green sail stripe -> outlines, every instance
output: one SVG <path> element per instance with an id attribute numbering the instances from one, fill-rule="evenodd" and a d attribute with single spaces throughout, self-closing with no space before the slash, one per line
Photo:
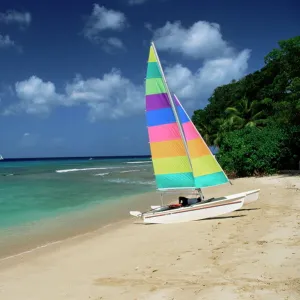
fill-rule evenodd
<path id="1" fill-rule="evenodd" d="M 150 62 L 149 64 L 148 62 L 147 73 L 146 77 L 147 79 L 156 78 L 162 78 L 162 76 L 157 63 L 155 62 Z"/>
<path id="2" fill-rule="evenodd" d="M 158 94 L 165 93 L 167 92 L 166 88 L 162 79 L 163 78 L 153 78 L 151 79 L 146 79 L 146 95 Z"/>

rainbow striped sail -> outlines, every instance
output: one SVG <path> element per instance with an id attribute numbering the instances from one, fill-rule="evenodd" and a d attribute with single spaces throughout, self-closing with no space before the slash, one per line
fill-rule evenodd
<path id="1" fill-rule="evenodd" d="M 148 60 L 146 82 L 146 116 L 149 140 L 153 166 L 157 187 L 160 190 L 169 189 L 194 188 L 199 188 L 218 185 L 229 181 L 222 169 L 214 157 L 177 98 L 173 100 L 165 80 L 163 72 L 154 44 L 152 42 Z"/>
<path id="2" fill-rule="evenodd" d="M 191 161 L 195 183 L 195 188 L 200 188 L 219 185 L 224 184 L 229 182 L 228 178 L 205 142 L 193 123 L 182 106 L 176 95 L 174 95 L 175 101 L 179 108 L 178 112 L 180 121 L 182 125 L 186 141 L 187 141 L 188 150 Z"/>
<path id="3" fill-rule="evenodd" d="M 194 179 L 192 170 L 176 120 L 170 102 L 168 94 L 168 88 L 164 81 L 160 67 L 160 63 L 153 44 L 150 48 L 147 70 L 146 83 L 146 115 L 149 139 L 155 178 L 158 189 L 191 188 L 195 188 Z"/>

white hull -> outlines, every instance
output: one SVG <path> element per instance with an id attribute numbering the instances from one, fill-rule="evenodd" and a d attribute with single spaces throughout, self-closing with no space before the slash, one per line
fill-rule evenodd
<path id="1" fill-rule="evenodd" d="M 223 197 L 217 198 L 205 203 L 199 203 L 184 207 L 177 208 L 164 210 L 164 207 L 159 207 L 154 210 L 147 212 L 143 213 L 135 212 L 129 212 L 133 215 L 137 217 L 142 217 L 144 223 L 154 223 L 158 224 L 179 223 L 186 222 L 216 217 L 234 211 L 241 208 L 244 204 L 245 194 L 239 194 Z"/>
<path id="2" fill-rule="evenodd" d="M 252 190 L 236 194 L 232 195 L 232 196 L 236 196 L 245 195 L 244 205 L 247 205 L 258 200 L 259 196 L 260 189 L 256 189 L 258 190 Z M 158 205 L 151 205 L 151 209 L 158 209 L 162 206 Z"/>

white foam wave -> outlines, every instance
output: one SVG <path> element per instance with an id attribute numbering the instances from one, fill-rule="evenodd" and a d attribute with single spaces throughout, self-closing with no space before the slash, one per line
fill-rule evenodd
<path id="1" fill-rule="evenodd" d="M 125 162 L 128 164 L 140 164 L 151 163 L 151 161 L 138 161 L 134 162 Z"/>
<path id="2" fill-rule="evenodd" d="M 95 167 L 93 168 L 86 168 L 66 169 L 56 170 L 57 173 L 61 173 L 74 172 L 82 171 L 97 170 L 103 170 L 108 169 L 110 168 L 102 167 Z"/>
<path id="3" fill-rule="evenodd" d="M 94 176 L 104 176 L 109 174 L 109 172 L 107 173 L 102 173 L 94 174 Z"/>
<path id="4" fill-rule="evenodd" d="M 129 170 L 119 172 L 121 173 L 126 173 L 133 172 L 137 172 L 141 170 L 135 170 L 137 169 L 133 170 Z"/>
<path id="5" fill-rule="evenodd" d="M 107 180 L 108 182 L 115 183 L 133 184 L 144 185 L 152 185 L 156 182 L 152 181 L 147 181 L 137 180 L 133 180 L 121 178 L 116 178 L 118 179 L 111 179 Z"/>

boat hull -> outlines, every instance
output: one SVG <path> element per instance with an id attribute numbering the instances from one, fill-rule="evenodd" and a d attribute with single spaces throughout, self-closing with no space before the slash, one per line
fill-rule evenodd
<path id="1" fill-rule="evenodd" d="M 244 205 L 247 205 L 258 200 L 259 196 L 260 189 L 256 189 L 258 190 L 252 190 L 236 194 L 235 194 L 231 196 L 236 196 L 245 195 Z M 162 206 L 158 205 L 151 205 L 151 209 L 158 209 Z"/>
<path id="2" fill-rule="evenodd" d="M 175 209 L 160 211 L 160 208 L 149 212 L 147 212 L 141 215 L 143 219 L 144 223 L 168 224 L 169 223 L 179 223 L 193 221 L 215 217 L 226 214 L 241 208 L 243 206 L 245 197 L 244 195 L 232 195 L 230 196 L 218 198 L 206 203 L 198 203 L 190 206 L 177 208 Z"/>

